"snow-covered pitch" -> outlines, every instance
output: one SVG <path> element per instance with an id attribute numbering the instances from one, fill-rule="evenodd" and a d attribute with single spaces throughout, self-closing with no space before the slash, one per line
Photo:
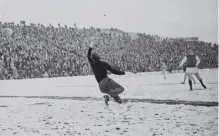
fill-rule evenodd
<path id="1" fill-rule="evenodd" d="M 189 91 L 188 83 L 184 84 L 180 84 L 184 77 L 183 73 L 168 74 L 165 81 L 161 72 L 141 73 L 133 75 L 129 73 L 124 76 L 117 76 L 111 75 L 109 76 L 126 88 L 125 92 L 120 96 L 127 102 L 120 105 L 111 100 L 108 107 L 104 104 L 103 97 L 93 76 L 64 77 L 45 79 L 11 80 L 4 80 L 0 81 L 0 136 L 49 136 L 69 136 L 73 135 L 90 136 L 114 136 L 118 135 L 129 136 L 158 136 L 162 135 L 169 136 L 217 136 L 218 130 L 218 71 L 217 70 L 201 70 L 201 75 L 208 88 L 204 91 L 196 78 L 196 84 L 194 84 L 194 91 Z"/>

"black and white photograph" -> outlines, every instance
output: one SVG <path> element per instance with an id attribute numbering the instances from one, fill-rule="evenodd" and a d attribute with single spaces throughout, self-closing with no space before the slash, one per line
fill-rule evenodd
<path id="1" fill-rule="evenodd" d="M 0 136 L 218 136 L 218 11 L 218 0 L 0 0 Z"/>

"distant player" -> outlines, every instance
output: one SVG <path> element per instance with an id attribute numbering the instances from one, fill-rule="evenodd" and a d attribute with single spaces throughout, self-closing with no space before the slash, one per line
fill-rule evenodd
<path id="1" fill-rule="evenodd" d="M 173 59 L 171 57 L 170 63 L 170 67 L 168 71 L 171 73 L 173 73 Z"/>
<path id="2" fill-rule="evenodd" d="M 183 70 L 185 74 L 184 75 L 184 81 L 180 84 L 185 84 L 186 79 L 188 75 L 187 71 L 186 73 L 187 65 L 185 62 L 183 65 Z M 192 79 L 194 83 L 195 85 L 196 83 L 194 77 L 192 75 Z"/>
<path id="3" fill-rule="evenodd" d="M 94 45 L 94 43 L 93 41 L 90 45 L 87 56 L 93 72 L 98 83 L 99 83 L 99 87 L 101 92 L 104 93 L 108 94 L 108 95 L 104 95 L 104 97 L 106 105 L 108 105 L 109 99 L 109 95 L 113 98 L 114 98 L 115 101 L 121 104 L 122 102 L 120 97 L 119 96 L 124 90 L 124 88 L 120 85 L 110 78 L 108 78 L 107 74 L 107 70 L 108 70 L 114 74 L 120 75 L 124 75 L 125 73 L 125 72 L 117 70 L 113 68 L 107 63 L 103 61 L 100 60 L 100 56 L 96 53 L 92 53 L 92 49 Z"/>
<path id="4" fill-rule="evenodd" d="M 5 72 L 5 68 L 3 58 L 3 56 L 0 56 L 0 80 L 4 80 L 5 79 L 5 75 L 6 73 Z"/>
<path id="5" fill-rule="evenodd" d="M 194 53 L 192 49 L 190 48 L 188 52 L 188 55 L 184 57 L 181 63 L 180 62 L 180 66 L 181 68 L 186 61 L 187 61 L 187 69 L 186 69 L 188 74 L 190 90 L 191 91 L 193 90 L 192 83 L 192 74 L 194 74 L 199 80 L 202 86 L 206 89 L 206 87 L 203 82 L 201 77 L 200 76 L 199 71 L 198 73 L 198 68 L 197 68 L 200 62 L 200 61 L 199 57 L 195 54 Z"/>
<path id="6" fill-rule="evenodd" d="M 10 63 L 11 77 L 10 78 L 14 79 L 18 79 L 19 75 L 16 67 L 15 66 L 14 61 L 11 57 L 10 59 Z"/>
<path id="7" fill-rule="evenodd" d="M 164 77 L 165 80 L 166 78 L 166 73 L 167 67 L 165 63 L 163 61 L 161 64 L 161 70 Z"/>
<path id="8" fill-rule="evenodd" d="M 8 68 L 7 79 L 16 79 L 18 77 L 18 73 L 16 67 L 15 67 L 13 62 L 11 58 L 9 58 L 9 63 L 7 67 Z"/>

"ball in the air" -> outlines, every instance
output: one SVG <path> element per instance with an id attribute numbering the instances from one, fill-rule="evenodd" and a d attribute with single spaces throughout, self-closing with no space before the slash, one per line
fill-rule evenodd
<path id="1" fill-rule="evenodd" d="M 10 37 L 11 36 L 13 32 L 11 28 L 4 28 L 2 32 L 2 35 L 6 37 Z"/>

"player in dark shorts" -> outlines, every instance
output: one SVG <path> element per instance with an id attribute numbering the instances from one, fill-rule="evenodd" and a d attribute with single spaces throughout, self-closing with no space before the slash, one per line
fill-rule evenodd
<path id="1" fill-rule="evenodd" d="M 187 71 L 186 73 L 187 65 L 185 62 L 183 65 L 183 70 L 185 74 L 184 75 L 184 81 L 180 84 L 185 84 L 186 78 L 188 75 Z M 194 76 L 191 77 L 194 83 L 195 84 L 196 84 L 195 79 L 192 77 Z"/>
<path id="2" fill-rule="evenodd" d="M 124 75 L 125 73 L 125 72 L 112 68 L 109 64 L 105 62 L 100 60 L 100 56 L 97 53 L 93 52 L 92 54 L 92 49 L 94 45 L 94 42 L 91 42 L 88 52 L 87 56 L 93 72 L 97 81 L 99 85 L 100 90 L 103 94 L 104 93 L 108 95 L 104 95 L 104 97 L 106 105 L 108 105 L 109 100 L 110 96 L 117 102 L 121 104 L 122 102 L 120 97 L 119 96 L 124 90 L 124 88 L 120 85 L 110 78 L 108 78 L 107 74 L 107 70 L 114 74 L 120 75 Z"/>

